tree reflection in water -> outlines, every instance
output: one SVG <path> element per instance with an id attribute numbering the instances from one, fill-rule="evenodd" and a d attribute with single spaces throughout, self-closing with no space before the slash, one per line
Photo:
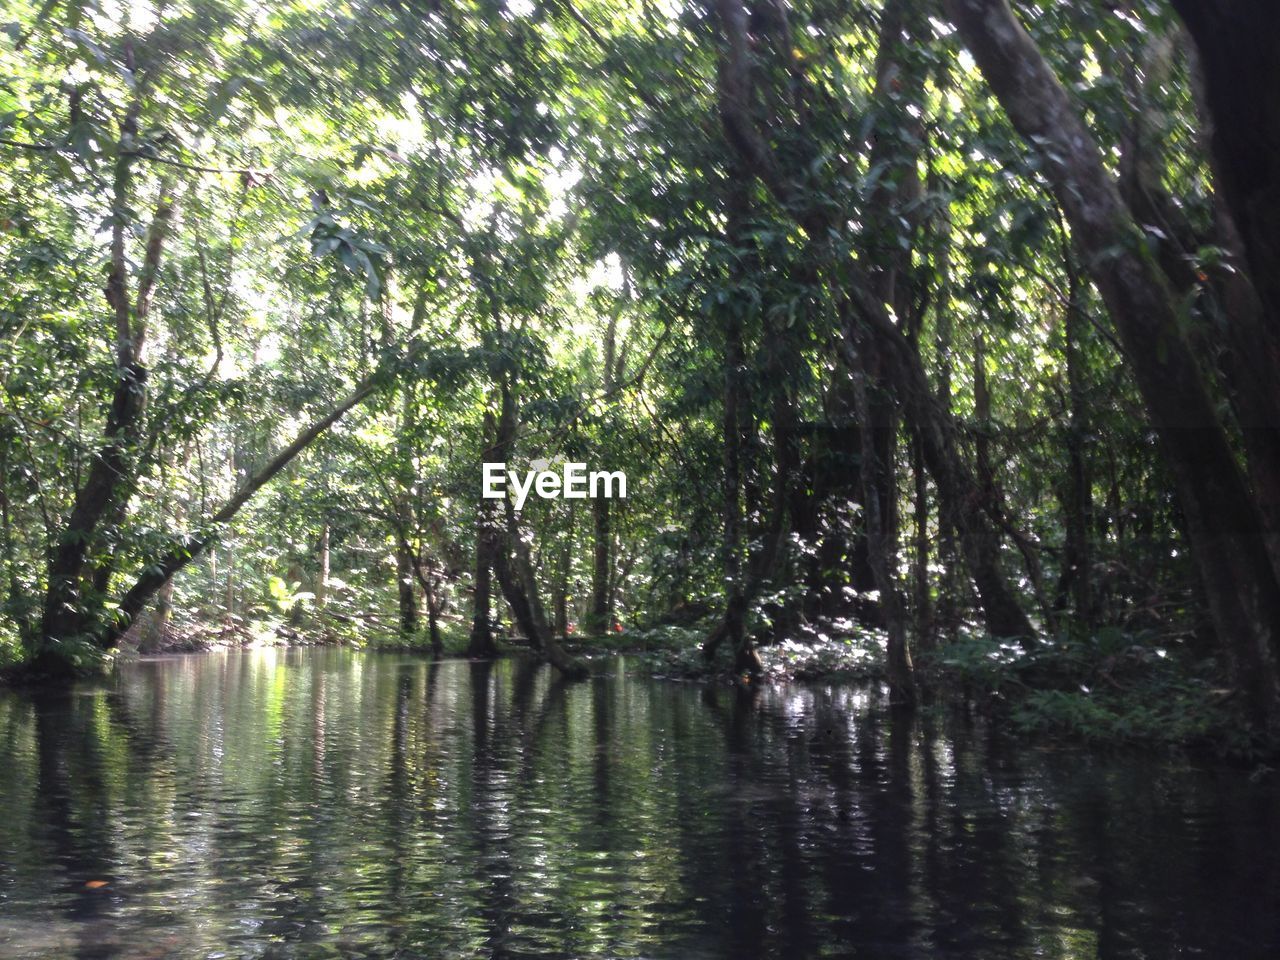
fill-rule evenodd
<path id="1" fill-rule="evenodd" d="M 1014 957 L 1272 956 L 1280 943 L 1277 788 L 1232 771 L 1140 758 L 1026 748 L 971 724 L 893 714 L 870 692 L 838 687 L 775 687 L 754 694 L 628 676 L 619 662 L 601 679 L 569 686 L 529 663 L 438 662 L 325 650 L 195 656 L 143 662 L 124 668 L 109 686 L 52 696 L 0 695 L 0 953 L 7 957 L 319 956 L 454 957 Z"/>

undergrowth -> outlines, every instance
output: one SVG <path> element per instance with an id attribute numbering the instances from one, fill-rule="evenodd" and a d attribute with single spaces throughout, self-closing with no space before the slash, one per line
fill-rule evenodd
<path id="1" fill-rule="evenodd" d="M 1198 658 L 1179 640 L 1104 629 L 1088 637 L 1052 638 L 1026 649 L 1016 642 L 1000 641 L 984 636 L 969 636 L 948 644 L 921 664 L 942 690 L 970 699 L 1007 720 L 1012 730 L 1027 735 L 1068 737 L 1093 742 L 1120 742 L 1208 748 L 1227 755 L 1252 756 L 1268 749 L 1243 719 L 1237 701 L 1223 683 L 1222 665 L 1215 659 Z"/>

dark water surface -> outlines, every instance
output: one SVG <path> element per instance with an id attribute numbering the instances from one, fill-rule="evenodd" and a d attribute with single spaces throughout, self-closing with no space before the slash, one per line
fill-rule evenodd
<path id="1" fill-rule="evenodd" d="M 128 665 L 107 685 L 52 698 L 0 693 L 0 957 L 395 957 L 896 958 L 1280 957 L 1280 796 L 1272 778 L 1255 784 L 1237 770 L 1195 768 L 1162 760 L 1027 748 L 962 725 L 891 719 L 863 692 L 843 688 L 777 687 L 756 696 L 627 676 L 618 662 L 602 680 L 564 687 L 543 670 L 512 662 L 489 665 L 323 650 L 189 656 Z"/>

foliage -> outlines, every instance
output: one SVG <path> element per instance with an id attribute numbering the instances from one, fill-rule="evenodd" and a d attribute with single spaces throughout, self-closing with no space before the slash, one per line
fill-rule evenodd
<path id="1" fill-rule="evenodd" d="M 937 658 L 939 680 L 975 696 L 1021 733 L 1064 736 L 1092 741 L 1127 742 L 1166 746 L 1193 745 L 1239 755 L 1251 754 L 1259 745 L 1252 742 L 1230 690 L 1221 687 L 1220 664 L 1198 659 L 1183 638 L 1127 633 L 1111 628 L 1083 638 L 1062 638 L 1029 651 L 976 634 L 948 646 Z"/>
<path id="2" fill-rule="evenodd" d="M 236 635 L 318 637 L 388 646 L 463 648 L 487 619 L 509 640 L 540 645 L 498 595 L 485 611 L 476 576 L 493 523 L 479 497 L 479 463 L 496 452 L 512 464 L 581 462 L 627 472 L 630 497 L 610 505 L 534 498 L 498 535 L 555 632 L 580 653 L 639 649 L 681 675 L 708 670 L 699 647 L 722 627 L 731 640 L 711 668 L 740 671 L 758 646 L 764 675 L 904 678 L 888 666 L 902 619 L 919 668 L 1010 706 L 1016 726 L 1126 739 L 1196 740 L 1236 723 L 1223 637 L 1215 641 L 1180 498 L 1109 312 L 1048 181 L 1046 160 L 1019 135 L 939 7 L 911 2 L 789 4 L 785 25 L 750 4 L 747 110 L 766 149 L 749 163 L 727 94 L 733 44 L 719 4 L 354 2 L 10 3 L 0 41 L 0 520 L 1 663 L 54 654 L 88 668 L 158 617 L 187 639 L 234 622 Z M 1161 202 L 1161 227 L 1147 216 L 1142 255 L 1179 275 L 1178 322 L 1209 368 L 1232 361 L 1220 335 L 1236 307 L 1223 278 L 1238 268 L 1221 225 L 1184 36 L 1161 2 L 1125 6 L 1020 4 L 1029 31 L 1103 148 L 1109 176 Z M 968 526 L 983 525 L 1015 606 L 1040 635 L 1015 643 L 989 639 Z M 849 291 L 865 291 L 921 374 L 907 389 L 870 345 L 867 303 L 853 309 Z M 1206 388 L 1234 449 L 1247 445 L 1232 378 L 1212 376 Z M 920 409 L 935 410 L 956 462 L 941 466 L 923 453 Z M 76 528 L 77 505 L 110 458 L 99 517 Z M 120 317 L 137 330 L 137 357 L 121 362 Z M 883 567 L 867 507 L 889 525 Z M 71 577 L 52 574 L 59 551 L 75 557 Z M 123 301 L 102 295 L 118 279 L 130 291 Z M 957 492 L 955 464 L 975 479 Z M 133 397 L 136 421 L 116 423 Z"/>

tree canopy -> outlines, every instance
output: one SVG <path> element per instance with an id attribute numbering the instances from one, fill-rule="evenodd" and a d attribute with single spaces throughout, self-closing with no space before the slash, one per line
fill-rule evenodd
<path id="1" fill-rule="evenodd" d="M 1013 691 L 1077 724 L 1121 713 L 1134 688 L 1153 694 L 1144 729 L 1196 736 L 1211 722 L 1263 736 L 1280 725 L 1280 243 L 1280 125 L 1274 16 L 1260 0 L 1059 4 L 1009 0 L 360 0 L 338 5 L 307 0 L 7 0 L 0 15 L 0 555 L 4 658 L 22 673 L 65 676 L 126 648 L 220 633 L 350 637 L 486 656 L 523 643 L 572 676 L 585 671 L 580 656 L 629 642 L 753 680 L 799 649 L 859 650 L 904 703 L 956 675 L 997 700 Z M 482 462 L 626 471 L 627 499 L 495 501 L 480 497 Z"/>

